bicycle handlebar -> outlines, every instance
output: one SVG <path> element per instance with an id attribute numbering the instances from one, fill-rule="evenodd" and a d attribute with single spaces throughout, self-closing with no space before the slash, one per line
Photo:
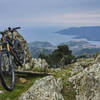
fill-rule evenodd
<path id="1" fill-rule="evenodd" d="M 20 29 L 20 27 L 10 28 L 9 26 L 8 29 L 10 32 L 16 31 L 14 30 Z"/>
<path id="2" fill-rule="evenodd" d="M 8 29 L 12 34 L 13 32 L 14 31 L 18 29 L 20 29 L 20 27 L 16 27 L 14 28 L 8 27 Z M 0 31 L 0 34 L 4 35 L 5 31 Z"/>

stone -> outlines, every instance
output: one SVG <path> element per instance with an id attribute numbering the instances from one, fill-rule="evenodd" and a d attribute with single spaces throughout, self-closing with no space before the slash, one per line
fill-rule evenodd
<path id="1" fill-rule="evenodd" d="M 64 100 L 63 95 L 62 97 L 61 91 L 63 87 L 62 80 L 61 79 L 57 79 L 53 76 L 49 76 L 45 77 L 39 80 L 35 80 L 37 81 L 32 85 L 34 86 L 32 86 L 24 93 L 20 96 L 19 100 Z"/>
<path id="2" fill-rule="evenodd" d="M 100 63 L 100 54 L 96 57 L 95 61 L 96 63 Z"/>
<path id="3" fill-rule="evenodd" d="M 32 59 L 34 63 L 34 70 L 35 68 L 39 68 L 43 70 L 44 70 L 48 68 L 48 63 L 44 60 L 46 59 L 39 59 L 41 58 L 37 59 L 33 58 Z"/>
<path id="4" fill-rule="evenodd" d="M 19 81 L 23 84 L 27 82 L 28 81 L 24 78 L 19 78 Z"/>
<path id="5" fill-rule="evenodd" d="M 0 94 L 4 93 L 4 92 L 0 90 Z"/>
<path id="6" fill-rule="evenodd" d="M 73 67 L 71 72 L 71 76 L 75 75 L 76 74 L 77 74 L 82 71 L 86 68 L 94 64 L 94 59 L 80 59 L 82 60 L 78 61 L 77 62 L 73 64 Z"/>
<path id="7" fill-rule="evenodd" d="M 74 87 L 76 90 L 76 100 L 100 100 L 100 63 L 96 64 L 92 64 L 94 65 L 88 67 L 84 69 L 78 73 L 69 78 L 69 80 L 72 84 L 73 82 Z"/>
<path id="8" fill-rule="evenodd" d="M 24 67 L 25 69 L 26 70 L 30 70 L 30 64 L 28 63 L 27 64 L 26 63 Z"/>

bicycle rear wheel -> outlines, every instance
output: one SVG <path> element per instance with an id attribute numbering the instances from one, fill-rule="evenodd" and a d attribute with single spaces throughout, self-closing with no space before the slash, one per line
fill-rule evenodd
<path id="1" fill-rule="evenodd" d="M 23 45 L 21 44 L 19 40 L 16 40 L 14 46 L 15 50 L 14 48 L 14 53 L 16 54 L 14 54 L 18 64 L 21 66 L 24 64 L 25 64 L 26 60 L 25 57 L 25 53 Z"/>
<path id="2" fill-rule="evenodd" d="M 5 89 L 10 91 L 13 90 L 15 81 L 14 70 L 14 66 L 13 65 L 11 56 L 9 52 L 4 52 L 6 51 L 0 53 L 0 76 L 2 84 Z"/>

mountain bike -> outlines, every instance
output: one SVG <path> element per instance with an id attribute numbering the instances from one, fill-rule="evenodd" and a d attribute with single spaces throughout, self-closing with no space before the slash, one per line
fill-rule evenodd
<path id="1" fill-rule="evenodd" d="M 13 90 L 15 83 L 15 77 L 14 68 L 15 70 L 14 61 L 16 65 L 23 66 L 21 65 L 25 64 L 25 53 L 24 48 L 20 41 L 14 38 L 14 32 L 18 29 L 20 29 L 20 27 L 12 28 L 9 27 L 8 30 L 8 32 L 0 32 L 1 36 L 2 35 L 1 39 L 0 50 L 0 76 L 1 82 L 3 86 L 5 89 L 10 91 Z M 9 40 L 10 39 L 6 36 L 10 33 L 11 33 L 11 39 Z"/>

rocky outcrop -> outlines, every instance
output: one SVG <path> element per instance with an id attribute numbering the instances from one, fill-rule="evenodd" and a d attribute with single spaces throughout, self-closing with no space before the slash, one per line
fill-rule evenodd
<path id="1" fill-rule="evenodd" d="M 46 59 L 39 59 L 41 58 L 38 59 L 32 58 L 32 63 L 30 67 L 30 63 L 26 63 L 24 66 L 24 70 L 33 70 L 36 71 L 34 70 L 40 71 L 38 70 L 45 71 L 48 67 L 49 66 L 48 63 L 44 60 Z"/>
<path id="2" fill-rule="evenodd" d="M 32 56 L 30 52 L 29 51 L 28 45 L 26 41 L 23 37 L 24 36 L 20 35 L 17 31 L 14 31 L 14 38 L 15 40 L 19 40 L 23 46 L 24 47 L 26 62 L 26 64 L 22 66 L 17 66 L 15 67 L 19 70 L 31 70 L 35 68 L 39 68 L 44 70 L 45 69 L 49 66 L 48 65 L 46 61 L 45 60 L 32 58 Z M 7 37 L 11 42 L 12 37 L 11 33 L 7 30 L 4 31 L 7 33 Z"/>
<path id="3" fill-rule="evenodd" d="M 95 60 L 95 63 L 100 63 L 100 53 L 99 53 Z"/>
<path id="4" fill-rule="evenodd" d="M 90 58 L 86 59 L 80 59 L 75 63 L 74 63 L 72 67 L 73 67 L 71 72 L 71 76 L 75 75 L 76 74 L 77 74 L 82 71 L 86 68 L 93 65 L 94 63 L 94 58 Z"/>
<path id="5" fill-rule="evenodd" d="M 78 71 L 77 72 L 79 73 L 73 74 L 72 73 L 73 76 L 69 78 L 69 80 L 72 84 L 73 82 L 74 87 L 76 90 L 76 100 L 100 100 L 100 63 L 95 63 L 97 64 L 94 64 L 88 67 L 84 68 L 80 67 L 81 66 L 77 66 Z M 79 67 L 79 70 L 78 68 Z"/>
<path id="6" fill-rule="evenodd" d="M 18 31 L 14 31 L 13 34 L 14 34 L 14 38 L 15 40 L 19 40 L 23 46 L 24 48 L 26 60 L 26 63 L 30 63 L 31 65 L 32 57 L 29 51 L 27 42 L 26 41 L 21 34 L 18 33 Z M 12 37 L 12 33 L 10 32 L 8 31 L 10 30 L 5 30 L 6 34 L 7 32 L 7 37 L 11 42 Z"/>
<path id="7" fill-rule="evenodd" d="M 29 64 L 28 66 L 30 67 L 30 65 L 31 67 L 33 63 L 32 58 L 32 57 L 29 51 L 27 42 L 26 41 L 23 37 L 23 36 L 18 33 L 18 31 L 14 31 L 13 34 L 15 35 L 13 35 L 15 40 L 19 40 L 24 49 L 26 62 L 25 61 L 26 65 Z M 6 36 L 9 41 L 12 41 L 12 34 L 9 30 L 5 30 Z M 17 64 L 17 67 L 16 64 L 16 62 L 13 60 L 13 63 L 15 63 L 14 66 L 15 64 L 16 68 L 15 66 L 16 69 L 23 70 L 25 69 L 25 65 L 21 66 L 18 66 Z M 12 56 L 12 58 L 13 58 L 13 57 Z"/>
<path id="8" fill-rule="evenodd" d="M 35 84 L 24 93 L 23 93 L 19 99 L 20 100 L 64 100 L 63 96 L 61 95 L 61 91 L 63 87 L 62 80 L 60 79 L 56 79 L 56 78 L 52 76 L 48 76 L 46 77 L 45 77 L 41 79 L 36 81 Z"/>
<path id="9" fill-rule="evenodd" d="M 47 69 L 48 67 L 48 65 L 45 59 L 39 59 L 41 58 L 37 59 L 33 59 L 34 64 L 34 68 Z"/>

